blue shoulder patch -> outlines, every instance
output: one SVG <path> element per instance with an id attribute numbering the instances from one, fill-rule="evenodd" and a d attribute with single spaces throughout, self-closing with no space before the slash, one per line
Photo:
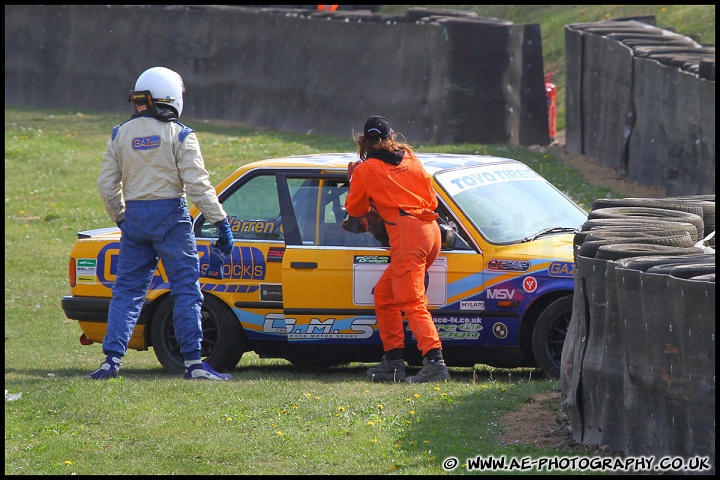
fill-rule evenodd
<path id="1" fill-rule="evenodd" d="M 111 140 L 114 140 L 118 132 L 121 125 L 117 125 L 113 128 Z"/>
<path id="2" fill-rule="evenodd" d="M 182 127 L 182 129 L 178 136 L 180 142 L 183 142 L 185 139 L 189 134 L 194 132 L 195 131 L 191 128 L 184 125 L 178 121 L 175 122 Z"/>

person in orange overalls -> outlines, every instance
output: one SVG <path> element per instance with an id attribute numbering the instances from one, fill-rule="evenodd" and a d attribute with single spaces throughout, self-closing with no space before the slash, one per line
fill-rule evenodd
<path id="1" fill-rule="evenodd" d="M 344 205 L 349 216 L 361 217 L 373 210 L 384 220 L 390 243 L 390 263 L 374 288 L 375 311 L 384 352 L 381 363 L 367 371 L 369 378 L 379 381 L 404 381 L 410 383 L 420 383 L 450 379 L 442 354 L 442 344 L 428 308 L 426 294 L 428 269 L 438 255 L 441 247 L 441 235 L 435 210 L 439 203 L 429 177 L 409 145 L 399 141 L 387 118 L 373 115 L 366 121 L 362 135 L 353 135 L 359 147 L 359 160 L 348 164 L 349 192 Z M 403 311 L 423 357 L 423 368 L 416 376 L 406 376 L 404 362 L 404 340 Z"/>

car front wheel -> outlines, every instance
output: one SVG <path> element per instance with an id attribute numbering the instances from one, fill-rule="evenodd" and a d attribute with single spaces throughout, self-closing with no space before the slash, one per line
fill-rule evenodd
<path id="1" fill-rule="evenodd" d="M 201 354 L 205 361 L 218 371 L 232 370 L 240 360 L 246 348 L 246 341 L 244 333 L 237 318 L 228 307 L 215 297 L 205 295 L 201 310 L 203 338 L 201 345 L 202 350 Z M 154 351 L 158 360 L 165 369 L 174 374 L 184 373 L 184 360 L 180 350 L 180 346 L 174 332 L 173 315 L 173 302 L 169 294 L 159 306 L 153 318 L 151 326 L 151 338 Z"/>
<path id="2" fill-rule="evenodd" d="M 537 364 L 546 376 L 557 380 L 560 376 L 561 356 L 565 339 L 572 315 L 572 296 L 565 296 L 554 301 L 542 312 L 534 328 L 532 343 L 535 360 Z"/>

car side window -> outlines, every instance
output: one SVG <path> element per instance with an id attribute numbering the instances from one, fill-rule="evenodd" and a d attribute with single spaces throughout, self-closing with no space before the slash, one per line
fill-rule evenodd
<path id="1" fill-rule="evenodd" d="M 260 175 L 250 179 L 228 197 L 223 200 L 222 205 L 228 216 L 233 235 L 236 240 L 261 240 L 284 241 L 281 225 L 280 210 L 275 175 Z M 207 236 L 216 236 L 217 228 L 206 220 L 201 231 Z"/>
<path id="2" fill-rule="evenodd" d="M 340 179 L 319 177 L 308 179 L 287 178 L 288 185 L 301 239 L 303 245 L 330 246 L 368 247 L 381 246 L 380 242 L 369 232 L 361 233 L 351 233 L 344 230 L 343 223 L 346 214 L 344 206 L 350 183 L 345 179 Z"/>

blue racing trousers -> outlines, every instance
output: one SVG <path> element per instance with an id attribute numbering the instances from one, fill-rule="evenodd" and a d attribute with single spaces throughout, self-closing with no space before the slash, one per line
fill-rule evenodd
<path id="1" fill-rule="evenodd" d="M 133 330 L 137 323 L 158 262 L 162 260 L 174 304 L 173 317 L 175 333 L 185 360 L 200 359 L 202 337 L 201 310 L 203 298 L 199 282 L 199 260 L 195 238 L 192 229 L 192 221 L 185 198 L 140 201 L 127 201 L 124 221 L 120 224 L 121 236 L 116 280 L 112 288 L 112 297 L 109 308 L 107 331 L 103 341 L 103 352 L 107 355 L 125 356 Z"/>

